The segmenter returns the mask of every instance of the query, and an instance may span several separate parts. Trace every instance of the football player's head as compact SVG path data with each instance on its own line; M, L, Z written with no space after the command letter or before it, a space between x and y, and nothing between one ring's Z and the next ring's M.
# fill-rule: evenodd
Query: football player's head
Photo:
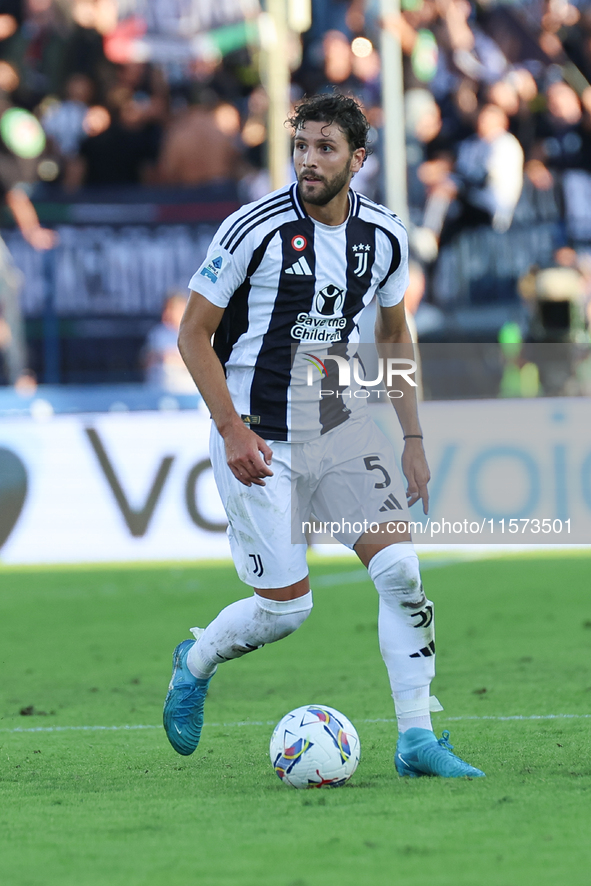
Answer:
M293 115L286 121L292 126L294 133L305 128L307 121L322 122L328 125L337 124L345 135L349 144L351 153L360 148L365 149L365 157L369 152L367 142L370 125L359 104L354 98L334 92L327 94L321 94L304 98L296 107Z

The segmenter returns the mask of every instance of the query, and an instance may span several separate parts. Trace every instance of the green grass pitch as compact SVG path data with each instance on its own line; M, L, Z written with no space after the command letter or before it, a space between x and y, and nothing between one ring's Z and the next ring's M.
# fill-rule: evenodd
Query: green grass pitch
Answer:
M177 757L157 726L170 673L171 651L192 625L204 625L228 602L246 593L230 565L0 570L0 604L2 679L0 687L0 881L7 886L165 886L188 883L203 886L477 886L587 886L590 866L591 733L591 555L576 552L492 558L425 569L425 589L437 606L438 676L433 688L446 709L434 717L436 731L449 728L456 752L488 773L482 780L397 779L392 762L395 739L392 702L376 639L377 598L357 563L341 560L313 562L314 613L296 635L220 668L212 683L201 746L192 758ZM267 760L272 724L293 707L314 702L340 708L357 725L362 745L362 760L350 784L337 790L295 791L280 783Z

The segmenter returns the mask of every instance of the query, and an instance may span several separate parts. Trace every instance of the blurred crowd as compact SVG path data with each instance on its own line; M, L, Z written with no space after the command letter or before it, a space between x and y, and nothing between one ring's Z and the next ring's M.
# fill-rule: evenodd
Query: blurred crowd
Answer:
M312 26L301 35L292 32L286 50L291 66L291 98L335 88L358 97L371 123L372 153L354 185L373 199L384 200L380 36L382 28L397 36L403 51L405 123L412 247L421 268L428 270L441 250L467 230L484 226L501 235L509 230L523 192L554 194L560 208L562 179L568 170L591 170L591 0L515 0L511 3L459 0L402 0L402 12L381 20L379 0L312 0ZM72 193L83 187L136 186L196 186L222 180L238 180L243 201L260 197L271 188L266 171L267 95L262 85L258 17L265 4L254 0L230 0L224 5L205 0L169 5L162 0L0 0L0 184L6 193L17 181L45 181ZM14 166L14 133L6 122L6 111L27 111L31 138L33 122L40 124L39 151L18 156L18 170ZM587 311L590 297L588 268L579 263L580 250L570 253L570 265L583 279ZM215 16L232 7L244 26L238 35ZM217 34L216 41L186 30L191 27ZM564 227L562 241L554 243L556 249L572 246ZM181 7L191 10L193 25L182 19ZM164 43L155 33L165 23Z
M591 6L574 6L563 0L535 3L475 6L466 0L418 0L413 6L385 23L401 40L405 59L406 109L410 200L415 220L443 244L463 229L489 224L498 232L508 231L526 180L529 187L544 192L560 186L563 172L574 169L591 171L591 89L587 77L591 77Z
M333 88L356 95L365 107L374 128L375 154L363 184L380 196L379 155L383 112L381 108L379 34L382 25L397 36L403 48L410 201L413 207L425 206L433 196L459 199L464 220L490 217L497 230L508 228L524 172L537 188L550 189L555 176L567 168L591 169L591 4L586 0L523 0L512 4L472 3L467 0L404 0L401 14L380 21L378 0L312 0L312 27L287 47L292 70L292 97ZM171 59L143 61L132 38L156 0L123 4L113 0L0 0L0 112L12 106L30 111L40 121L48 141L36 174L72 189L85 185L155 184L190 185L221 178L243 178L265 168L267 96L260 84L259 48L251 30L239 47ZM258 3L237 3L255 16Z

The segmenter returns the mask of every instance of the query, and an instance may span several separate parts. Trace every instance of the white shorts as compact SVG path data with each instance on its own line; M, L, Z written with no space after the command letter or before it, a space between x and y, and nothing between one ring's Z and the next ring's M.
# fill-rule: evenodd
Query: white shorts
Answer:
M210 453L215 480L229 521L228 534L234 561L240 579L251 586L262 589L286 587L304 578L307 574L305 530L325 531L351 549L364 533L384 523L407 523L410 519L402 477L391 444L372 419L363 417L348 420L324 435L304 443L268 442L273 452L271 467L274 476L265 478L266 485L246 487L235 478L227 464L223 439L213 424L210 441Z

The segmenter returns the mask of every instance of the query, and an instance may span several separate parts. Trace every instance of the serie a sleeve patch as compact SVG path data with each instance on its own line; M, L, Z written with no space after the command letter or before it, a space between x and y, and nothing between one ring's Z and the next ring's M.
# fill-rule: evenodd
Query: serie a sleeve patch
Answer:
M217 284L220 275L224 266L224 258L219 254L214 257L206 261L198 273L211 281L212 283Z

